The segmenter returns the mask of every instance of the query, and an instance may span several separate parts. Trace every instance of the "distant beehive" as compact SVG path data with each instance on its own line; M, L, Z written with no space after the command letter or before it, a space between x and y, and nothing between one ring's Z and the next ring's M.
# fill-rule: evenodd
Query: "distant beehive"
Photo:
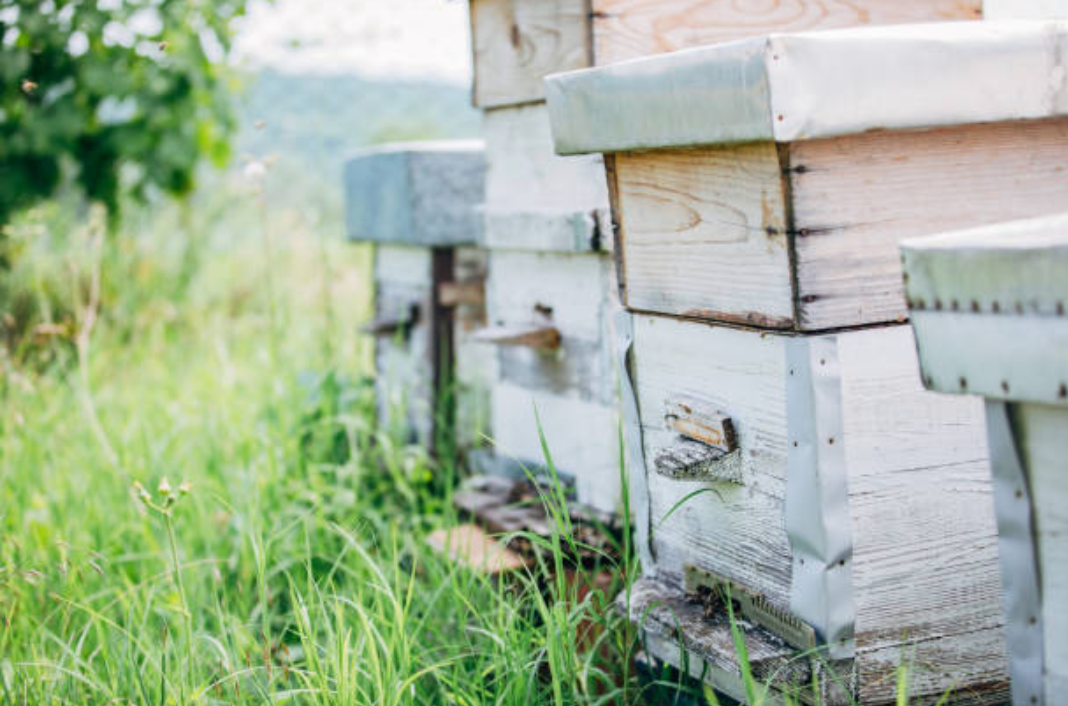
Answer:
M375 336L376 381L380 421L394 428L401 424L421 445L434 450L439 441L456 439L464 449L477 445L488 419L488 399L494 361L485 347L471 341L474 330L484 325L485 254L475 246L480 239L485 159L481 142L460 141L452 142L404 143L369 149L352 156L345 169L347 225L349 239L374 243L375 319L366 329Z
M1068 216L1059 216L1007 223L906 242L903 248L908 297L924 379L930 389L945 393L978 394L985 397L999 539L1014 704L1061 704L1068 692L1068 377Z
M492 430L498 462L493 471L508 472L514 461L534 472L547 466L538 429L543 433L555 467L563 477L574 481L578 502L606 512L616 510L620 498L617 387L612 361L609 324L615 304L606 182L601 156L559 157L554 154L541 86L543 73L586 64L584 39L589 18L581 3L502 3L495 0L473 0L471 7L476 74L475 101L483 108L488 167L484 219L484 243L488 250L487 328L476 337L497 347L497 376L492 395Z
M738 697L739 674L729 630L687 598L730 590L754 628L757 667L786 689L822 671L827 703L887 704L895 699L894 668L903 658L913 661L912 692L920 698L954 688L971 703L1002 703L1007 691L996 540L981 406L973 399L943 397L923 391L902 291L898 242L908 236L1061 209L1067 198L1068 88L1059 57L1068 44L1068 28L1061 24L972 22L864 28L760 37L550 77L547 92L556 148L560 154L606 153L624 303L633 312L629 360L636 401L628 420L630 446L646 469L632 480L646 579L633 595L632 615L646 611L652 653L680 665L679 641L690 654L692 671ZM816 644L825 645L832 662L786 659ZM838 674L845 689L836 689L827 671ZM670 609L687 616L677 627Z

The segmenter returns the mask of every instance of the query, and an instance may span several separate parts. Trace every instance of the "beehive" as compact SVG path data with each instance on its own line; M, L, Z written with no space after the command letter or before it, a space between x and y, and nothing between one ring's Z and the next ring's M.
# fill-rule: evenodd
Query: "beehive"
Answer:
M557 150L562 154L610 152L625 302L631 309L804 331L900 321L906 316L896 244L904 237L1055 211L1068 195L1068 179L1061 166L1068 153L1068 93L1058 60L1065 41L1063 23L1019 22L945 23L772 35L560 75L547 82Z
M741 697L739 671L723 609L693 603L730 589L748 623L757 670L785 689L821 674L827 703L889 703L895 700L894 669L903 659L912 663L912 695L934 699L950 687L967 703L1003 703L1008 691L993 509L981 405L974 398L945 398L922 389L901 284L899 241L953 223L977 223L1057 210L1068 193L1062 167L1068 131L1065 73L1058 65L1067 34L1063 23L935 23L772 35L549 77L546 91L559 154L606 154L622 291L632 316L625 376L635 392L627 414L639 539L646 574L628 608L643 621L653 655L703 676L724 691ZM825 651L825 660L795 659L814 645Z
M348 161L345 171L347 232L351 240L374 243L375 318L366 329L375 336L376 384L380 421L409 435L411 439L431 449L457 435L461 447L475 446L487 421L493 358L488 350L473 341L474 331L484 325L485 253L477 248L482 224L478 209L483 197L485 158L481 142L457 141L390 145L361 151Z
M1065 466L1068 451L1068 216L1059 215L908 241L903 247L908 296L924 379L930 389L944 392L985 396L995 494L1014 704L1058 704L1068 695L1068 476Z

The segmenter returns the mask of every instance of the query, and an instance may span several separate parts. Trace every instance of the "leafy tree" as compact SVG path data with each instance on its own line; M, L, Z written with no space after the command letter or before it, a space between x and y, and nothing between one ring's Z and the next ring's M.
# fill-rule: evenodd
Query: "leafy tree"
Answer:
M230 47L229 21L244 13L246 0L0 0L0 225L8 222L16 212L52 195L69 176L90 199L104 203L116 215L122 194L143 197L154 189L179 196L192 189L196 164L204 156L220 164L229 156L229 139L235 127L226 72L220 62Z

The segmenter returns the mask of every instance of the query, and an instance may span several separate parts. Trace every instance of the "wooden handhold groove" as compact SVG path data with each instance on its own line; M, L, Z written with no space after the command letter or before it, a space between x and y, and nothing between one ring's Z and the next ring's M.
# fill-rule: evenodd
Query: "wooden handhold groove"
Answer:
M560 332L555 327L537 324L525 326L498 326L486 328L474 333L474 340L505 346L519 346L542 350L549 350L558 348L561 342Z
M485 304L485 288L483 282L443 282L438 285L438 295L440 304L445 307L468 306L481 306Z
M678 480L717 482L742 483L741 463L740 454L733 452L728 453L703 443L680 437L674 445L659 452L654 460L654 468L659 475Z
M702 403L685 398L676 399L665 403L665 420L668 426L685 437L726 453L734 451L737 447L737 438L731 418L723 414L702 409Z
M809 650L818 646L814 629L787 611L772 604L765 597L713 572L690 565L684 565L686 593L705 596L712 600L729 598L738 608L745 619L764 628L795 648Z

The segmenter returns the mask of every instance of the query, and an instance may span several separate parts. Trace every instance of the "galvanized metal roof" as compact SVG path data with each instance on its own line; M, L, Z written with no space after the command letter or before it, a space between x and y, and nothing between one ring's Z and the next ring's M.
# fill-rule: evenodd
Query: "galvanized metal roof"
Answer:
M944 392L977 393L989 398L1068 405L1068 214L994 225L903 242L906 291L927 386Z
M886 129L915 129L960 124L1050 117L1068 114L1068 72L1063 58L1068 47L1068 21L1004 20L873 26L814 32L770 35L553 75L547 78L547 97L557 153L569 154L722 144L761 140L787 142Z

